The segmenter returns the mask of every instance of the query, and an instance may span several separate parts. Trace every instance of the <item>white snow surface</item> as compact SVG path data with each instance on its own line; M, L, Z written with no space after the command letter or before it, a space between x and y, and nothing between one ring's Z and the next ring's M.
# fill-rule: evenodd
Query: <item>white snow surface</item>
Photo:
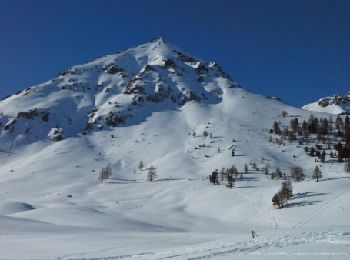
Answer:
M174 50L184 53L161 38L151 42L117 54L104 57L84 65L74 66L75 72L51 80L0 102L1 121L0 150L0 259L282 259L350 259L350 178L341 164L330 161L322 165L324 179L317 183L310 178L316 163L296 144L281 146L268 142L269 130L275 120L287 125L291 117L282 118L281 112L286 111L291 115L307 119L311 112L287 105L277 100L252 93L240 87L212 64L195 58L196 61L182 61ZM236 165L239 171L243 171L244 164L253 161L263 168L262 157L274 168L278 167L287 172L292 165L301 165L307 176L306 181L293 184L294 197L284 209L277 209L272 206L271 199L281 186L281 180L272 180L260 172L250 170L231 190L223 185L210 185L207 176L215 169ZM160 83L180 96L192 91L202 98L181 103L173 102L168 95L158 102L146 101L135 106L130 102L137 94L123 94L127 84L136 74L142 79L145 89L153 95ZM132 107L132 117L114 127L107 125L101 118L112 111L128 112ZM140 171L137 166L142 159L148 167L154 165L158 176L153 183L146 180L146 170ZM124 69L125 76L104 73L101 68L109 64L116 64ZM98 179L99 171L109 163L112 168L112 177L102 184ZM46 137L52 128L63 128L64 140L56 142ZM203 63L209 69L198 82L194 69ZM18 112L25 112L36 108L39 114L30 118L18 117ZM91 119L92 129L84 130L91 109L97 109ZM151 70L149 75L139 75L146 65L152 65L157 72ZM162 68L164 59L173 59L175 67ZM70 88L60 88L69 84L71 78L78 84ZM212 138L202 136L203 130L212 133ZM43 112L49 112L48 121L42 120ZM231 145L235 146L236 156L231 156ZM259 235L255 238L251 238L251 229ZM315 114L329 118L329 114ZM171 70L180 70L173 74Z

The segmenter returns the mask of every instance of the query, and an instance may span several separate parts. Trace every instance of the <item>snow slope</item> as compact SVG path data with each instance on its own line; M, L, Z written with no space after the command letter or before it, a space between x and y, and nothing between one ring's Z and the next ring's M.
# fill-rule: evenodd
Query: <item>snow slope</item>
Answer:
M77 66L54 79L4 100L0 104L2 128L0 142L0 259L204 259L280 259L281 255L287 259L318 259L323 258L348 259L350 254L350 210L349 175L343 171L343 165L329 161L321 166L324 176L323 181L316 183L309 179L316 162L295 144L281 146L268 142L269 130L275 120L288 125L290 118L281 116L282 110L291 115L307 118L311 112L287 105L277 100L249 92L240 87L216 64L194 58L160 38L151 42L114 55L107 56L87 64ZM223 185L211 186L206 178L213 170L234 165L242 172L245 163L256 162L260 169L268 162L272 168L278 167L287 172L292 165L302 165L307 175L307 181L293 184L295 196L284 209L276 209L271 204L271 199L281 186L281 180L272 180L260 171L251 170L238 181L234 189L229 189ZM146 180L146 170L140 171L137 166L140 160L157 168L157 179L153 183ZM112 177L103 184L98 181L99 171L109 163L112 168ZM52 128L63 129L64 139L58 142L47 137ZM103 68L112 63L116 69L123 68L122 75L105 73ZM142 74L148 64L158 72L150 70L150 74ZM170 91L159 93L159 84ZM260 236L254 240L251 236L252 229ZM236 156L231 156L231 147L235 148ZM211 133L211 137L202 135L204 131ZM114 120L123 116L123 121Z

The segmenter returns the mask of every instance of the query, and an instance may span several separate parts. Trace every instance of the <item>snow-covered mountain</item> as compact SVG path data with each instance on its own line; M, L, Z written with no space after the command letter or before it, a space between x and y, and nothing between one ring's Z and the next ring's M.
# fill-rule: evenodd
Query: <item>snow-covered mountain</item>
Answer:
M315 113L288 105L275 98L270 98L244 90L214 62L207 62L188 54L159 37L151 42L68 69L45 83L28 88L0 102L0 259L222 259L268 259L277 255L287 255L291 258L305 254L310 259L318 259L323 255L341 259L349 257L350 225L348 217L350 213L349 177L341 163L337 163L327 155L325 163L321 164L305 153L305 144L269 141L272 134L270 130L275 121L287 127L292 118L308 119L311 114L328 118L329 114ZM306 181L292 184L294 196L284 209L275 209L271 203L271 197L280 189L282 180L275 180L260 170L268 164L271 170L278 168L289 174L291 166L300 165L305 171ZM208 175L216 169L229 168L234 164L241 173L248 164L248 172L237 179L234 189L208 183ZM317 183L310 179L315 165L320 165L324 180ZM98 180L100 171L109 164L113 175L103 183ZM147 172L150 167L155 166L157 177L155 182L147 182ZM251 229L258 233L258 237L252 238ZM138 167L142 159L145 165L144 170Z
M323 112L333 114L350 114L350 92L344 95L342 95L336 94L332 96L321 98L317 101L303 106L303 109L306 109L312 111L319 112Z
M74 66L60 73L54 78L42 84L28 88L12 96L8 97L0 103L0 110L2 115L0 123L3 127L1 138L6 140L7 136L12 136L11 145L18 145L44 139L51 133L59 132L66 137L70 137L80 134L86 134L97 129L106 129L119 126L126 126L142 122L155 111L175 110L194 100L201 103L212 104L220 102L223 89L236 87L238 85L214 62L207 62L190 56L176 47L166 42L161 38L157 38L151 42L113 55L107 56L86 64Z

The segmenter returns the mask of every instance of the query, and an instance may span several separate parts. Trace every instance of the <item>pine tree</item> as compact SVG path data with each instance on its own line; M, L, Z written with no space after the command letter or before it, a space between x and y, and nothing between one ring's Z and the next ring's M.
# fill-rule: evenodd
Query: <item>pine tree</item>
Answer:
M209 133L206 131L204 131L203 134L204 138L208 137Z
M264 174L267 175L269 174L269 164L266 164L263 170Z
M271 173L271 179L281 179L283 178L283 174L281 170L279 169L281 168L277 168L275 172Z
M244 167L244 171L246 175L248 172L248 167L247 163L245 163Z
M316 164L312 177L312 179L316 179L316 182L318 182L320 178L321 180L322 176L322 173L318 166Z
M257 168L257 166L255 162L252 163L252 167L255 171Z
M281 191L282 195L286 200L290 199L293 195L292 182L290 181L286 181L282 182L282 187Z
M144 162L141 160L138 165L138 169L142 171L143 171L143 169L145 166Z
M102 169L99 175L99 179L102 184L105 180L106 180L110 178L112 174L112 169L110 164L108 164L106 168L102 168Z
M148 169L147 177L148 181L152 182L153 180L154 182L154 180L157 176L156 172L156 168L152 166L149 168Z
M233 175L231 176L235 175L236 179L239 173L237 169L233 164L231 167L227 169L227 175Z
M303 181L305 179L305 175L302 168L298 166L296 166L291 168L291 176L294 181L299 182Z
M278 207L279 208L283 208L286 202L293 196L292 189L292 184L290 181L286 181L282 183L282 188L274 195L272 199L272 203L273 205Z
M321 154L321 162L324 163L325 162L326 154L326 153L323 149L323 152Z
M272 203L273 205L278 207L279 208L283 208L285 201L281 195L280 191L279 193L278 191L273 197L272 199Z
M227 177L227 183L228 181L227 187L232 188L233 188L234 184L234 179L232 175L230 174L228 174Z

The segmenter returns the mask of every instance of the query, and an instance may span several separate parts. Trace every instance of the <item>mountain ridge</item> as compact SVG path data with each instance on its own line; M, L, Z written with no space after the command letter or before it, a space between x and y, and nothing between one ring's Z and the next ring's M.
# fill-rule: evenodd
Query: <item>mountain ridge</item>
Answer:
M341 115L346 115L350 114L350 92L347 92L349 93L343 95L339 94L335 94L332 96L324 97L319 99L318 101L304 105L302 108L308 110L318 112L324 112L332 114Z
M165 109L158 106L162 104L167 109L176 109L191 101L211 103L216 103L220 101L223 87L231 88L240 86L229 77L216 62L206 62L200 59L194 58L173 45L165 41L161 36L152 41L124 51L98 58L85 64L77 65L58 73L56 77L48 81L21 91L5 99L0 102L1 122L4 131L13 131L14 127L23 121L20 134L33 132L35 128L29 120L40 118L39 123L43 125L50 125L50 129L45 129L46 135L54 128L60 128L68 137L80 133L85 134L92 130L119 126L143 120L154 111ZM141 120L137 114L139 110L149 111ZM44 133L39 134L44 138ZM84 125L80 124L84 120Z

